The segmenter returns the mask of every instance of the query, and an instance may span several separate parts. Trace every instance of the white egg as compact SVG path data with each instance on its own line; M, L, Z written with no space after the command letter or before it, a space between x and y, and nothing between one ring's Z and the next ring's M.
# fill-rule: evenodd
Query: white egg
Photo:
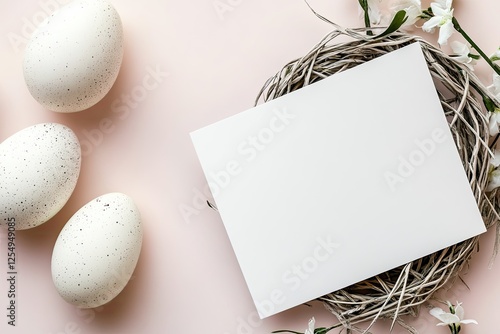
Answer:
M115 8L105 0L75 0L62 7L44 20L32 35L26 47L23 66L25 82L31 94L41 105L50 110L60 112L74 112L86 109L97 103L108 93L115 81L121 65L123 53L123 32L121 20Z
M54 216L66 203L74 190L79 176L81 163L81 151L79 141L71 129L63 125L55 123L43 123L26 128L14 134L0 144L0 225L6 227L9 222L15 221L17 230L27 229L40 225Z
M131 198L121 193L109 193L92 200L75 213L60 232L53 250L52 261L52 275L55 286L60 295L68 302L82 308L92 308L105 304L117 296L123 289L131 278L139 257L142 243L142 226L138 209Z

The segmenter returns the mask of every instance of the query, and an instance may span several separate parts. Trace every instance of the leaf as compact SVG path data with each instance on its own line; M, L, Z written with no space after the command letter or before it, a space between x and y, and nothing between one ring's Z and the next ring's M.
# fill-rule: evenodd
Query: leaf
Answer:
M406 21L408 17L405 10L399 10L395 15L393 19L387 29L376 37L379 38L389 35L394 32L398 30Z
M496 107L495 103L487 96L485 95L483 95L483 102L486 108L489 112L494 112Z
M287 333L298 334L302 334L304 333L294 331L286 330L278 330L276 331L271 332L274 333Z

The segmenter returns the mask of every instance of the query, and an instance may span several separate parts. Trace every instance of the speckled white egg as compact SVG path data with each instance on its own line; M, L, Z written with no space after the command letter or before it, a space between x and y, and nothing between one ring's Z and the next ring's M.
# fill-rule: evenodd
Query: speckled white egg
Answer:
M52 275L55 286L60 295L68 302L82 308L93 308L105 304L117 296L124 288L130 279L137 263L140 253L143 234L139 211L131 198L121 193L110 193L101 196L89 202L73 215L61 231L54 247L52 258Z
M9 221L15 221L17 230L27 229L38 226L53 217L66 203L70 197L76 185L79 176L81 163L81 148L77 137L71 129L61 124L55 123L44 123L28 127L12 135L0 144L0 225L6 227Z
M26 47L23 66L25 82L31 94L41 105L50 110L60 112L74 112L83 110L92 106L102 99L110 90L116 79L121 65L123 53L123 30L121 20L115 8L108 2L104 0L75 0L56 11L41 23L30 39Z

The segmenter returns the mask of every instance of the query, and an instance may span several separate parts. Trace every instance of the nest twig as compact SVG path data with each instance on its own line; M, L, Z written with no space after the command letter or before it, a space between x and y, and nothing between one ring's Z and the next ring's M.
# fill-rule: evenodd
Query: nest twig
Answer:
M499 203L497 192L485 193L488 180L489 164L492 153L489 144L488 120L484 112L480 95L493 97L472 71L421 38L400 32L396 32L383 38L369 37L363 33L363 29L343 29L336 25L336 29L330 33L306 55L285 65L282 70L267 81L258 95L256 103L268 101L296 90L327 77L343 71L415 42L420 43L430 71L435 80L439 96L471 187L487 228L493 227L499 220ZM418 331L404 323L400 316L407 315L417 316L422 304L429 300L437 290L449 283L453 283L459 276L460 271L467 265L473 253L478 247L479 238L475 237L343 289L333 292L318 299L337 317L341 325L349 331L367 332L378 318L389 318L403 326L412 334ZM351 39L347 42L333 43L338 36L347 36ZM368 321L368 327L362 330L356 325Z

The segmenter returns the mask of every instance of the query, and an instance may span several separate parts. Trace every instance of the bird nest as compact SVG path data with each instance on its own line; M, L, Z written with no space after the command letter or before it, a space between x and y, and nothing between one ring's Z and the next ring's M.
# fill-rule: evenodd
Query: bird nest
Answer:
M415 42L420 42L429 70L436 84L437 91L472 190L487 228L491 227L499 221L499 203L496 190L490 193L485 192L488 181L489 162L492 157L492 139L489 135L488 119L485 115L481 96L487 96L500 105L470 69L421 38L398 31L383 37L377 37L366 35L366 29L344 29L336 25L335 30L330 33L307 54L301 58L290 62L266 82L257 97L256 104L271 100ZM475 237L343 289L333 292L318 299L332 313L339 319L338 327L343 327L348 331L367 332L378 318L389 318L403 326L411 333L418 333L415 329L405 323L401 317L405 315L417 316L420 308L440 288L455 281L478 247L479 238ZM358 325L364 321L369 326L362 331Z

